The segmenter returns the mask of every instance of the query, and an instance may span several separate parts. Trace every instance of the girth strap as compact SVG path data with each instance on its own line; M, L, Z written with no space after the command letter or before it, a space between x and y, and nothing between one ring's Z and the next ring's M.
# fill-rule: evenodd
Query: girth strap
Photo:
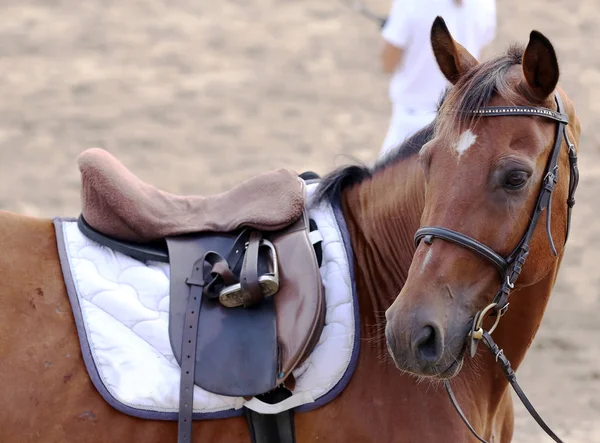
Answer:
M296 443L295 435L294 414L293 409L281 412L277 414L261 414L246 408L245 413L252 443ZM280 402L291 396L291 392L286 388L281 386L270 392L256 397L261 400L270 404L275 404Z

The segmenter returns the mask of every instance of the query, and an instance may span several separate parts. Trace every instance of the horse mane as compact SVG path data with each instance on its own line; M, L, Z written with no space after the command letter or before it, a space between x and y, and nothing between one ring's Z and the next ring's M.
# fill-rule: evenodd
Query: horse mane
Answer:
M521 92L511 87L506 76L507 71L513 66L522 63L524 47L512 44L504 54L479 64L462 76L454 87L448 89L441 99L435 120L404 141L401 145L370 167L363 164L348 165L337 169L325 176L321 181L315 195L316 202L338 198L342 191L347 188L358 184L396 163L412 157L420 152L424 144L440 134L440 115L451 115L455 124L447 126L459 129L471 123L474 118L473 111L487 105L495 94L500 94L512 103L524 100Z

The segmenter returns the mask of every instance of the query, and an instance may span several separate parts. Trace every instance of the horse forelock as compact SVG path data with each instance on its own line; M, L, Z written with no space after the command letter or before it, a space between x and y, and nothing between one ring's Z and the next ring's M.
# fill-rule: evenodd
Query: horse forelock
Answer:
M455 85L448 92L440 107L435 123L436 136L453 137L471 127L477 118L474 112L488 105L494 96L499 95L513 105L524 105L529 101L510 79L508 72L513 66L521 65L524 51L522 46L512 45L505 53L501 55L479 64L464 74Z

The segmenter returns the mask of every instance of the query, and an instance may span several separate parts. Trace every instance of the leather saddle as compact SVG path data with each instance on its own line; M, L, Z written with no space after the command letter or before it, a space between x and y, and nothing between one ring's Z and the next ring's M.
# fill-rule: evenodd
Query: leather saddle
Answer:
M170 296L169 335L173 352L182 369L179 426L180 441L190 441L194 385L217 394L248 397L266 393L290 381L292 372L310 353L320 338L324 323L325 309L324 290L320 275L320 244L317 236L310 234L316 227L304 206L290 223L281 223L265 229L244 225L244 213L232 212L237 224L236 229L221 231L186 232L189 226L230 226L228 220L219 225L219 214L206 211L206 202L201 202L204 221L191 223L182 211L177 216L186 223L170 222L177 233L146 241L128 241L103 232L88 221L86 211L108 226L114 209L106 206L120 199L122 192L131 201L136 201L136 192L144 199L150 194L144 187L148 186L119 164L111 168L116 159L96 151L93 181L80 160L84 196L91 195L103 204L87 210L85 199L78 225L83 234L103 245L142 261L154 260L170 263ZM210 207L225 207L230 199L238 201L244 189L263 189L260 176L255 178L252 187L240 187L216 197ZM258 207L269 208L270 199L277 198L278 208L284 204L279 196L253 192L247 199L256 199ZM101 186L115 170L128 180L107 190ZM129 219L121 211L119 225L134 226L137 220ZM164 207L169 208L170 194L160 192ZM264 176L271 186L273 178ZM299 180L304 193L304 181ZM149 199L146 208L153 203ZM261 217L269 216L262 211Z

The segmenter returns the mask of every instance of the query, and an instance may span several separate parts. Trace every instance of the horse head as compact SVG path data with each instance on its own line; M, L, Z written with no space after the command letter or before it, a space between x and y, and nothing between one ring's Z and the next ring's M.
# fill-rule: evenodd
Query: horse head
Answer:
M431 44L440 69L452 85L445 96L436 119L434 136L420 151L419 160L426 182L425 203L420 226L432 227L417 233L418 243L405 285L386 313L386 340L389 351L399 369L416 375L447 379L457 374L462 367L467 341L475 316L499 296L498 287L515 292L532 287L550 274L555 277L567 237L568 199L572 199L569 155L574 156L581 128L571 103L558 85L559 68L555 52L549 40L537 31L532 31L526 49L512 47L505 54L480 63L463 47L453 39L443 20L438 17L431 28ZM544 186L553 187L547 195L551 207L539 203ZM557 145L556 168L550 164ZM500 316L506 309L496 310L495 315ZM540 321L544 310L535 313ZM518 281L512 275L517 269ZM567 117L569 125L563 130Z

